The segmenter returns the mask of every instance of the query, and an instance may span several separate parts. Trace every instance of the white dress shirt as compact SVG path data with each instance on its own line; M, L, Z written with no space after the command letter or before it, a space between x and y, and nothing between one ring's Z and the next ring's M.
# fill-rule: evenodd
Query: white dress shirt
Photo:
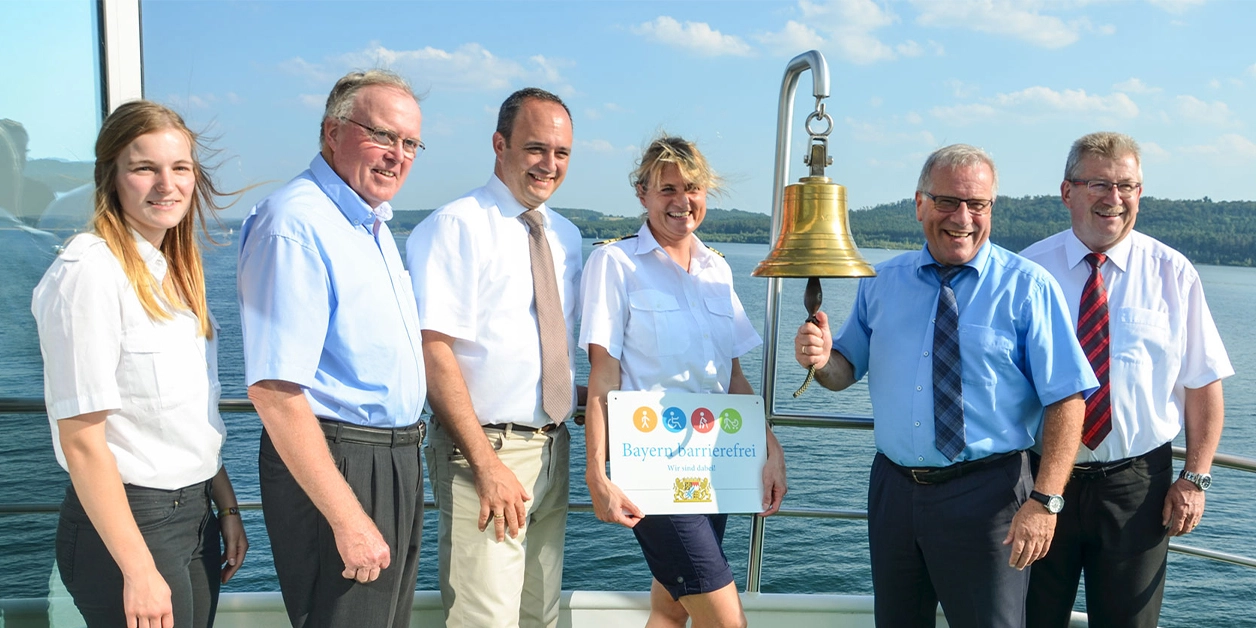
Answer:
M645 224L635 237L595 247L584 270L580 345L587 353L590 343L605 347L610 355L620 361L622 391L668 391L702 393L728 393L732 361L762 343L733 288L732 271L725 260L692 236L690 267L686 273L661 247Z
M1197 272L1184 255L1150 237L1133 230L1126 238L1104 253L1109 259L1100 267L1108 297L1112 431L1094 451L1082 446L1076 462L1109 462L1144 454L1174 439L1182 428L1186 388L1198 388L1235 374L1209 310ZM1082 292L1091 270L1083 258L1091 252L1070 229L1042 240L1021 252L1023 256L1045 267L1062 286L1075 326Z
M407 240L407 257L417 301L421 328L453 337L453 351L470 394L474 410L482 424L512 423L541 427L552 422L541 407L540 341L535 312L527 226L518 218L526 210L495 175L487 184L444 206L417 225ZM550 247L567 331L570 364L574 365L574 348L570 339L576 323L581 265L581 235L575 225L543 204L536 209L544 218L545 234ZM575 385L570 408L575 409Z
M59 438L58 420L106 410L105 439L117 462L123 483L169 491L212 478L221 466L220 451L226 432L218 411L220 391L217 366L217 323L213 341L199 335L199 322L190 310L172 308L173 320L155 321L149 318L118 260L101 238L90 233L74 237L44 275L33 294L32 311L37 323L44 364L44 389L54 448L58 462L68 470ZM159 285L166 275L166 262L164 256L141 236L134 234L139 252Z

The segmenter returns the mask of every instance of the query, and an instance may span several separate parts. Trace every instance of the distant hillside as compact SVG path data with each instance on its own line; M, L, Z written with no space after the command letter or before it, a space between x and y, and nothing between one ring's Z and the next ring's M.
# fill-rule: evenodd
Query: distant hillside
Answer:
M1207 198L1200 200L1174 200L1145 197L1141 200L1137 226L1139 230L1181 251L1195 263L1248 266L1256 266L1256 201L1214 202ZM996 205L991 240L1013 251L1020 251L1032 243L1069 227L1069 216L1057 195L1000 197ZM919 248L923 240L920 224L915 219L914 203L908 198L898 202L850 212L851 231L859 247L901 249ZM770 222L769 215L733 209L709 208L698 234L704 241L768 243ZM639 216L608 216L594 210L570 208L553 208L573 222L585 238L604 239L625 236L636 232L642 223ZM399 210L391 224L395 233L405 233L433 210Z
M1207 198L1200 200L1175 200L1142 197L1136 228L1180 251L1195 263L1248 266L1256 265L1256 201L1214 202ZM995 205L990 240L1013 251L1019 251L1036 241L1069 227L1069 215L1057 195L1000 197ZM914 202L905 200L851 213L851 229L858 245L882 248L917 248L923 240L920 226L915 217Z

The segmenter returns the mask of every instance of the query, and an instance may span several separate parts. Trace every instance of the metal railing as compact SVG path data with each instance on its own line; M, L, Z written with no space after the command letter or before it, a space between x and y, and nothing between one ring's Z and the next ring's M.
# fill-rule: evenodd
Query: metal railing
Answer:
M771 420L775 426L790 427L853 429L872 430L873 418L864 416L793 413L789 414L773 414ZM759 576L762 570L764 547L764 519L756 517L750 538L748 565L747 592L759 592ZM1178 553L1256 569L1256 558L1187 545L1171 540L1169 550ZM849 520L867 520L867 510L795 507L780 509L776 516ZM0 414L41 414L45 412L44 401L39 398L0 398ZM0 516L59 512L60 503L43 502L0 503ZM1231 454L1217 453L1212 465L1256 474L1256 459ZM254 413L254 407L248 399L221 399L219 406L221 412L242 413ZM568 509L573 512L593 512L592 504L585 502L571 502ZM263 505L259 502L240 502L240 510L260 510ZM1176 459L1185 459L1185 448L1175 446L1172 451ZM425 502L425 508L434 508L434 503Z

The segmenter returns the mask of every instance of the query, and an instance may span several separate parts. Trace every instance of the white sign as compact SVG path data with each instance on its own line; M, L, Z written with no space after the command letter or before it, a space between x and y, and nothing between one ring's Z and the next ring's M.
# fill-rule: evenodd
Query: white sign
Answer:
M608 397L609 460L612 481L646 514L758 513L762 511L762 472L767 457L766 430L762 397L755 395L709 394L627 391L611 391Z

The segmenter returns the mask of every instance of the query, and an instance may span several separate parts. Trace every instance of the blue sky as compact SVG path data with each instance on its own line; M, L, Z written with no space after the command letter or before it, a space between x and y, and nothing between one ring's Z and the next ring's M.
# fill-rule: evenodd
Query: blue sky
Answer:
M1143 143L1146 194L1170 198L1256 199L1256 46L1251 43L1256 4L1234 0L1052 0L908 1L838 0L793 2L143 2L146 96L179 108L196 127L209 128L226 158L220 173L226 186L285 181L305 167L315 152L321 105L334 79L352 68L384 66L402 73L423 95L423 139L428 146L393 205L400 209L433 208L484 182L492 169L491 137L498 105L512 90L533 84L558 92L573 110L576 143L567 180L550 204L621 214L639 213L626 178L641 145L661 129L695 139L730 185L715 206L770 211L777 100L785 64L796 54L814 48L830 63L833 91L825 106L834 118L829 176L847 186L852 209L909 197L925 155L941 145L964 141L991 151L1001 169L1001 194L1057 194L1067 148L1077 136L1100 129L1128 132ZM798 133L813 104L804 75L794 126ZM791 181L802 175L802 135L795 136ZM247 196L233 213L240 213L274 182ZM32 132L32 157L40 156L39 133Z

